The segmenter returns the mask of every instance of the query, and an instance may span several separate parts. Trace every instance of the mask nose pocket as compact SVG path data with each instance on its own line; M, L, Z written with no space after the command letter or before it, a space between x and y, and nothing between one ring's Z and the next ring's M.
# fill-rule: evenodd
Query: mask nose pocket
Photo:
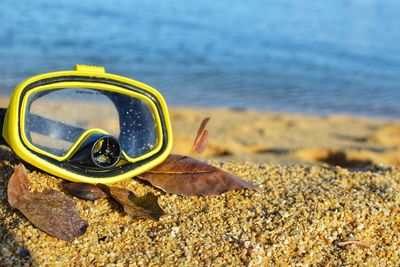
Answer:
M90 133L78 147L73 155L68 159L68 163L82 167L93 168L108 169L114 167L120 160L122 152L120 144L118 140L114 137L110 135L99 133Z

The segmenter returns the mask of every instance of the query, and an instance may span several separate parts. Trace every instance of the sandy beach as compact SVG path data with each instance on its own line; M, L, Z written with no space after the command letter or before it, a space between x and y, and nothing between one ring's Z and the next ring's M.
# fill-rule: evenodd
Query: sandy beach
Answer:
M70 243L53 238L37 229L19 212L8 205L6 193L7 182L18 160L7 146L0 146L0 266L15 266L23 264L45 266L56 264L60 266L114 265L119 266L201 266L205 265L224 266L320 265L325 266L351 265L388 266L399 264L400 254L400 123L394 121L334 115L330 116L317 116L229 109L200 109L175 107L171 111L174 134L174 153L189 154L199 123L206 116L212 117L209 126L209 145L204 154L195 156L255 184L260 188L260 192L242 190L211 197L185 197L164 193L150 186L134 180L117 185L130 189L139 196L151 191L159 196L159 205L168 213L158 222L143 220L134 220L118 211L106 200L86 201L73 198L81 215L89 224L87 232ZM52 188L61 191L61 180L31 168L29 175L33 190ZM339 244L346 241L361 241L364 247Z
M208 128L210 133L209 146L202 158L226 161L285 164L326 164L354 169L367 167L378 164L400 166L400 122L359 117L353 117L340 115L322 116L303 115L287 113L261 112L248 110L216 109L209 110L205 109L174 108L171 115L174 129L174 152L184 154L189 151L199 124L204 117L211 117Z

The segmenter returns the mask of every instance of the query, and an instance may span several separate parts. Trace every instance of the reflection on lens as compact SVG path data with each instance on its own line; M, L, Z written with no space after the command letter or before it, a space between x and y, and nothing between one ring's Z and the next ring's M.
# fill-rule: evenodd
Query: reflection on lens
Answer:
M117 138L122 150L129 158L136 158L152 151L157 145L159 141L154 112L146 101L132 96L106 90L77 88L65 88L61 89L52 89L32 93L28 98L24 124L26 139L37 148L57 157L62 157L76 144L78 139L89 129L99 129L112 136ZM100 163L109 164L108 159L104 154L98 154L95 159ZM103 144L98 144L97 150L101 153Z

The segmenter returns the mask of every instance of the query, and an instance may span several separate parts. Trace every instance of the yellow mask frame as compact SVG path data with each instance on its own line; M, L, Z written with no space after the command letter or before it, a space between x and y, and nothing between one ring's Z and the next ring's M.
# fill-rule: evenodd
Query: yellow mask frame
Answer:
M9 105L5 114L2 133L5 140L11 148L21 159L46 172L58 177L75 182L111 184L132 178L155 167L166 159L172 148L172 131L166 103L161 94L155 89L150 86L135 80L118 75L106 73L104 67L98 66L76 65L74 70L47 73L28 78L16 87L11 96ZM28 98L35 93L60 88L87 88L121 94L143 101L149 106L155 121L155 125L157 136L157 143L151 151L136 157L131 157L122 151L121 159L115 167L108 169L97 170L93 168L76 167L68 161L79 145L86 141L88 133L95 132L107 134L101 129L92 129L83 134L64 155L54 155L33 144L25 135L25 116Z

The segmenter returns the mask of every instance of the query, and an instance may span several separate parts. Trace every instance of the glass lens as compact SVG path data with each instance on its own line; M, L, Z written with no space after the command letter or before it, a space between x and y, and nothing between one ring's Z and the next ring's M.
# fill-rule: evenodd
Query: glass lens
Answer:
M154 116L152 110L146 102L132 96L98 89L74 88L65 88L61 89L54 89L32 93L28 98L25 116L25 135L32 145L56 156L63 156L84 132L94 128L103 130L118 139L124 152L130 157L134 158L150 152L157 144L158 138Z

